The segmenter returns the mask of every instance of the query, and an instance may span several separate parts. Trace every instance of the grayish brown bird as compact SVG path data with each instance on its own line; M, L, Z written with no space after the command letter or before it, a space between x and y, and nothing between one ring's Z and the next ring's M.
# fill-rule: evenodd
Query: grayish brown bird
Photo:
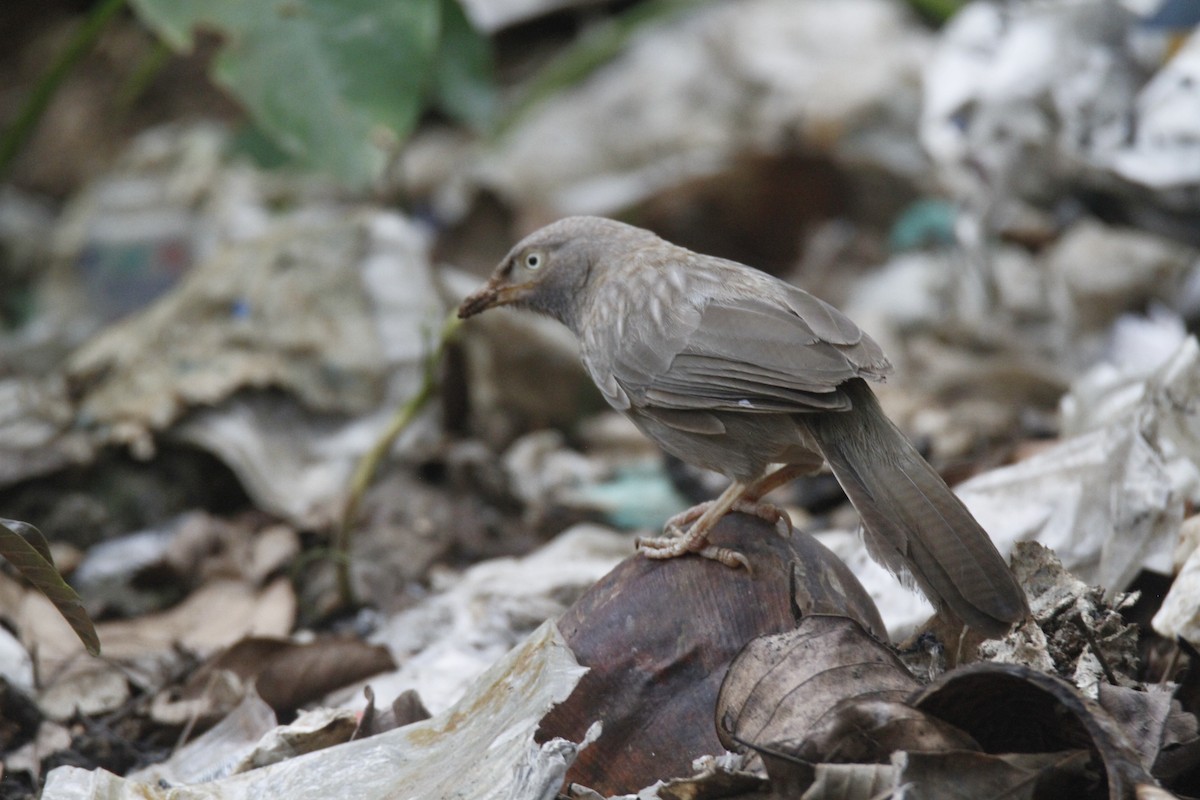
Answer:
M870 554L898 575L908 572L931 601L985 634L998 634L1028 614L1026 597L985 531L883 412L865 379L880 380L892 369L878 345L835 308L798 288L739 263L695 253L665 241L648 231L603 218L572 216L531 233L508 253L485 286L464 301L458 315L465 318L496 306L509 305L546 314L565 324L579 339L583 364L609 403L668 452L689 463L725 474L733 483L716 499L670 520L664 536L638 542L647 557L664 558L695 552L730 565L748 565L739 553L711 545L705 537L717 520L731 510L744 510L778 520L781 514L757 502L770 490L827 462L861 516Z

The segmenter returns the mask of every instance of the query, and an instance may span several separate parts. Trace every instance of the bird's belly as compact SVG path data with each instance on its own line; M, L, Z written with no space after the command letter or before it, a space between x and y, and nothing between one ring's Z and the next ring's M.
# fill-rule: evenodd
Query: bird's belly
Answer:
M725 427L724 433L700 433L673 427L634 408L628 415L637 427L669 453L694 466L712 470L742 482L749 482L761 477L772 463L821 463L821 459L803 427L789 415L779 414L703 413L715 415Z

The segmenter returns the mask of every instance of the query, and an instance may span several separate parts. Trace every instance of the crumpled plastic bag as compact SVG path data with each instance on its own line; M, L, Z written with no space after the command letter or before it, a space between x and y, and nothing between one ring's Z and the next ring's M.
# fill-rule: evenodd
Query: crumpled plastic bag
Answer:
M1016 541L1035 539L1058 553L1065 567L1088 583L1102 585L1111 592L1122 591L1141 568L1171 573L1173 551L1183 517L1185 499L1194 499L1200 483L1200 420L1189 410L1200 389L1200 344L1189 336L1163 366L1141 382L1119 387L1126 401L1115 404L1096 394L1068 396L1063 405L1076 410L1067 415L1075 435L1022 462L975 477L956 488L960 496L1005 553ZM1081 407L1104 409L1104 413L1089 416Z

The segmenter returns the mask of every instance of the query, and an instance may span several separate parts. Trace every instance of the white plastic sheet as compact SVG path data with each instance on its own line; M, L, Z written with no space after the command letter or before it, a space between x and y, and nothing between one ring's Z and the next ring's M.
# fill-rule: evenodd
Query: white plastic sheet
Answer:
M574 744L555 739L539 747L532 739L542 715L569 695L586 669L579 666L552 622L547 622L485 673L455 706L432 718L365 739L355 741L219 780L188 786L160 788L117 777L111 773L62 766L49 773L42 800L146 800L154 798L177 800L247 800L267 797L317 800L332 797L354 797L360 800L432 800L457 797L484 800L540 800L554 796L578 748Z

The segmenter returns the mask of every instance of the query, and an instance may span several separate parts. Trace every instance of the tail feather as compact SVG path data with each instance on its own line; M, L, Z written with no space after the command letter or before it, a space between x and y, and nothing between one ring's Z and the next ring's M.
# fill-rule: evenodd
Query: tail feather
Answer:
M851 411L814 414L804 419L833 472L862 518L865 541L872 556L898 575L907 571L936 607L950 610L974 629L997 636L1029 613L1026 596L985 531L939 476L881 410L871 389L859 379L843 385L853 402Z

